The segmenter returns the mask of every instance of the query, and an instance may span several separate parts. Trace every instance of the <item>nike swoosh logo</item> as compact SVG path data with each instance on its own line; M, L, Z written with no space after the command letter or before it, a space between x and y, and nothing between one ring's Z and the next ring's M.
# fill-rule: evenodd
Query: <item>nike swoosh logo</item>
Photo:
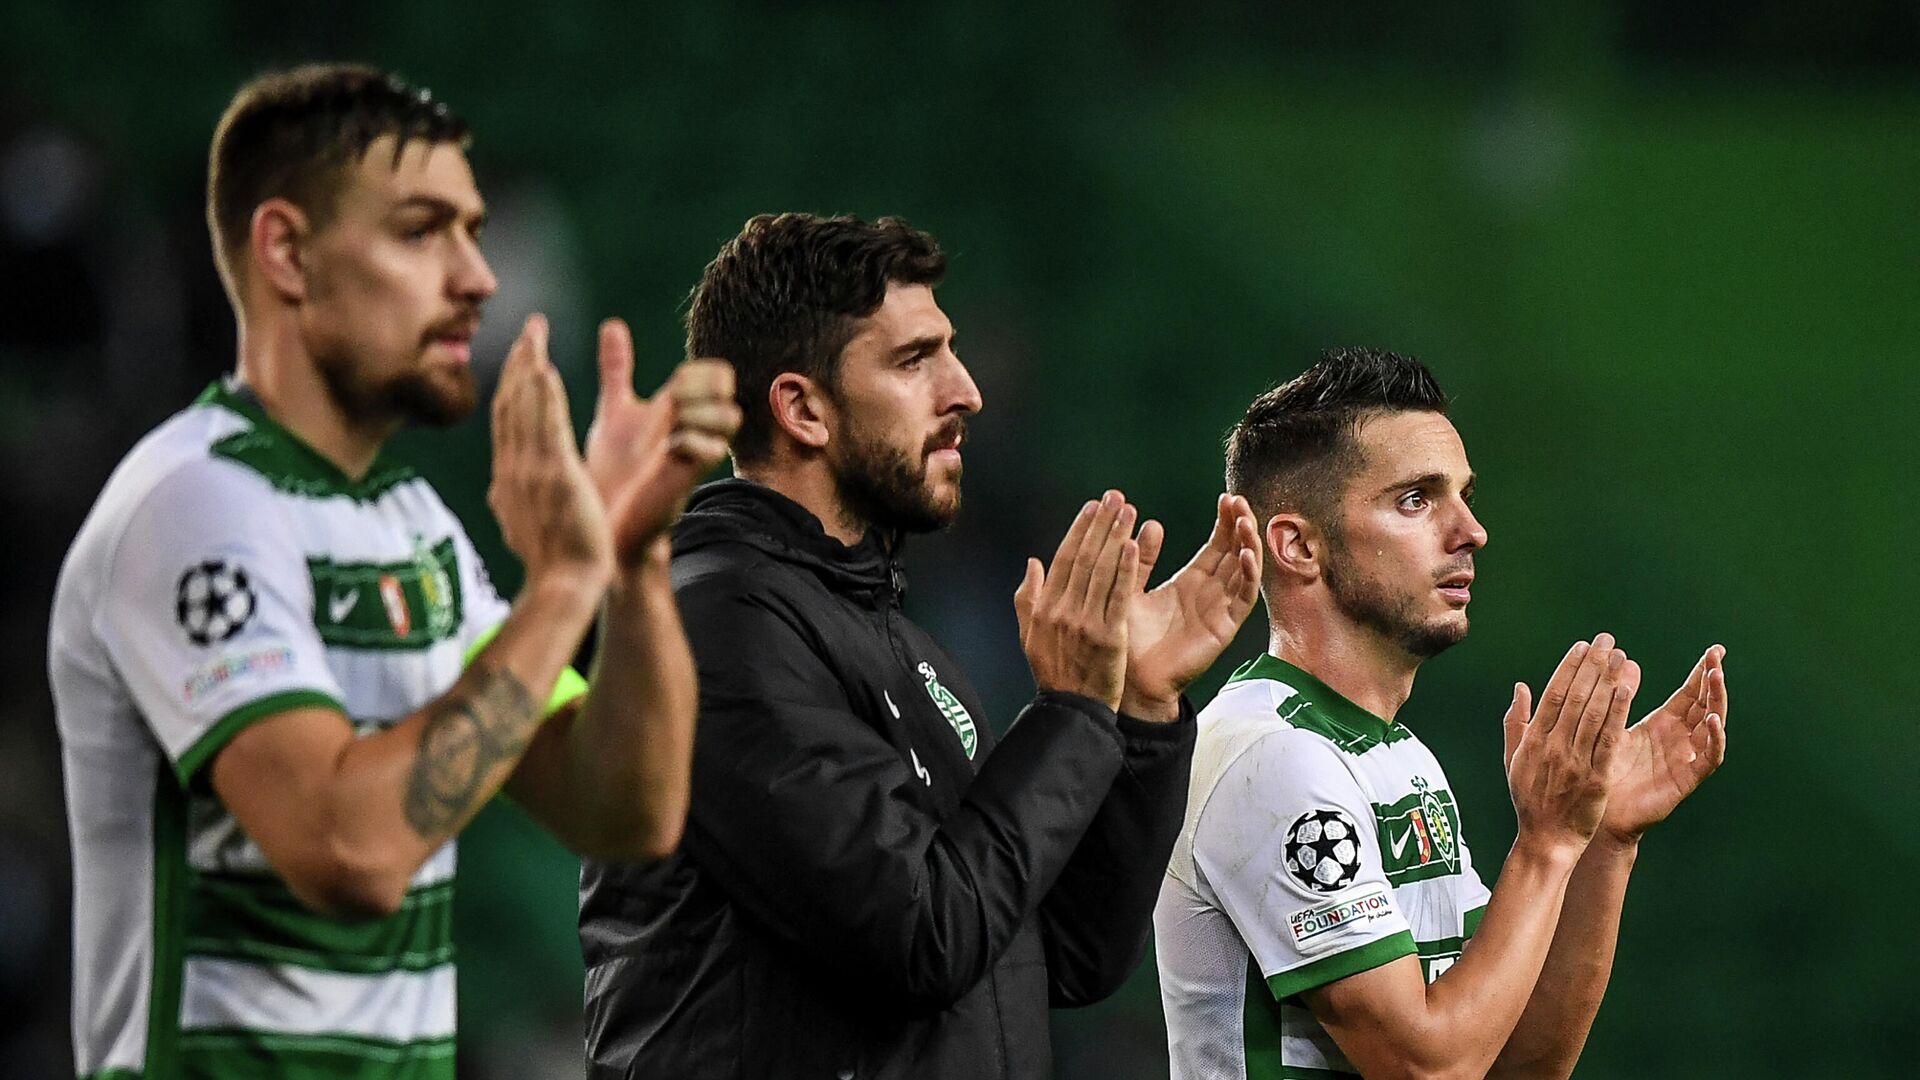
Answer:
M1406 831L1402 833L1396 838L1390 839L1391 854L1396 860L1400 858L1414 830L1410 825Z
M901 715L897 707L890 697L890 693L883 688L883 698L892 715L895 719L899 719Z
M923 780L924 785L931 787L931 778L930 774L921 763L917 756L917 752L910 747L910 754L916 775Z
M337 624L343 621L356 605L361 591L357 587L345 594L335 593L329 600L328 605L330 621Z

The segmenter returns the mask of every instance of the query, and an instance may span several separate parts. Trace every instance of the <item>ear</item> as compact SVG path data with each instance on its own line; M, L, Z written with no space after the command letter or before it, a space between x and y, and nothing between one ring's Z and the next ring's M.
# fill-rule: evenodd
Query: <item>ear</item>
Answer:
M294 301L304 299L307 293L305 271L306 243L311 234L310 224L305 212L285 198L271 198L256 207L250 221L249 238L249 273L255 275L283 300Z
M1321 554L1324 541L1315 527L1298 513L1284 512L1270 518L1264 527L1267 557L1271 572L1304 584L1318 579L1322 570Z
M771 382L768 392L768 401L774 426L805 449L823 450L831 440L830 421L832 408L830 400L813 380L797 372L783 372Z

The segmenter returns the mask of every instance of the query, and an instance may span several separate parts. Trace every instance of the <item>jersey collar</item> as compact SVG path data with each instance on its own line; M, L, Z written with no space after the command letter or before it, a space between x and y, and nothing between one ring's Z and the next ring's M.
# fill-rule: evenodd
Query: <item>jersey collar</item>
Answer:
M1306 671L1271 654L1262 654L1237 669L1229 679L1229 683L1260 679L1278 681L1293 688L1309 701L1329 721L1371 742L1390 743L1412 735L1403 725L1386 721L1349 700Z

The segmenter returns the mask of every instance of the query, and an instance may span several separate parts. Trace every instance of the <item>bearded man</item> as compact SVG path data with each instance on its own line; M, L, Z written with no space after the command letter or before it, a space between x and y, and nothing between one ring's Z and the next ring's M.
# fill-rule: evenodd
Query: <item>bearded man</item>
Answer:
M933 292L946 263L933 238L900 222L788 214L754 218L708 267L689 308L689 349L735 363L743 425L733 452L738 478L701 489L674 535L673 581L700 673L701 712L688 831L681 854L648 868L590 861L583 877L581 930L587 970L587 1043L592 1077L1046 1077L1051 1071L1047 1007L1093 1003L1111 993L1142 957L1157 884L1181 816L1195 724L1180 692L1217 657L1253 604L1259 547L1245 503L1222 496L1210 542L1162 588L1140 592L1162 538L1115 490L1083 506L1048 569L1031 560L1014 602L1039 695L998 739L965 675L933 638L902 615L901 536L946 526L958 512L966 422L983 404Z

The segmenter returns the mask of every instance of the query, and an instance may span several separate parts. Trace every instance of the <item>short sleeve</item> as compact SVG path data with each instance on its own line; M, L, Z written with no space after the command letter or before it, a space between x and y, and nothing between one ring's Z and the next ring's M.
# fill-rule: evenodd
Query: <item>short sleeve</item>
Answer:
M132 698L183 784L189 783L227 741L248 724L293 707L324 706L345 713L341 691L328 665L313 616L313 594L306 559L283 516L271 508L272 491L261 478L228 463L210 460L180 468L156 485L131 516L110 563L94 627Z
M1193 851L1198 869L1249 949L1275 999L1283 999L1417 952L1407 921L1397 907L1381 863L1372 804L1336 749L1311 733L1289 730L1263 737L1225 771L1197 822Z

